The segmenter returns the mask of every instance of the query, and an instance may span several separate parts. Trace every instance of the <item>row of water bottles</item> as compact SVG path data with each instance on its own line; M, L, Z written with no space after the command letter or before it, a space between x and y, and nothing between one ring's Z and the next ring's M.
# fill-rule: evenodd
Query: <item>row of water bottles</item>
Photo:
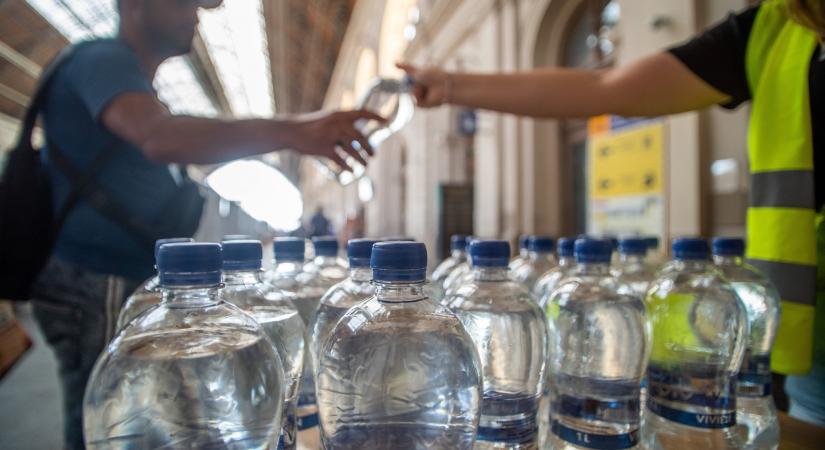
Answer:
M304 240L287 238L275 240L275 268L265 275L261 270L261 244L255 240L218 244L162 243L156 252L158 276L128 300L119 332L97 363L83 405L86 438L89 448L295 448L296 438L302 448L317 448L320 423L320 444L329 449L594 448L775 448L777 435L766 362L776 324L776 296L769 284L741 265L740 241L718 241L725 276L708 262L707 244L700 240L677 240L674 244L676 259L661 270L658 280L635 269L631 284L627 267L646 267L638 240L621 240L622 258L611 273L612 242L597 239L559 240L559 262L544 254L539 266L536 255L553 252L552 240L533 237L526 268L510 270L508 242L455 238L453 255L426 282L427 253L422 243L357 240L349 242L349 273L338 258L335 240L317 240L315 261L304 265ZM647 409L643 415L639 402L649 355ZM651 284L646 307L638 293L645 281ZM738 393L741 422L754 425L734 427ZM736 295L728 281L750 293Z

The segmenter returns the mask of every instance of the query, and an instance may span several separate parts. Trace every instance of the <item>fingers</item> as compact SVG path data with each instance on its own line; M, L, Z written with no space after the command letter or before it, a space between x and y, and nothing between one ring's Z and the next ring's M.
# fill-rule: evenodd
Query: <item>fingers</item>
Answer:
M375 154L374 150L370 144L368 140L363 134L358 131L354 129L349 129L344 132L350 141L356 141L365 152L370 156L374 156Z
M386 123L387 119L371 111L367 110L354 110L352 111L347 111L345 114L347 115L347 119L353 122L360 120L374 120L382 123Z
M352 140L346 138L338 143L342 150L357 161L364 166L366 166L367 162L358 150L353 147Z
M408 63L401 62L397 62L396 67L403 70L409 75L414 77L417 71L417 68L412 65Z
M329 156L329 160L330 159L334 162L342 169L348 171L352 173L354 172L352 167L339 155L338 156L337 152L333 152L333 154Z

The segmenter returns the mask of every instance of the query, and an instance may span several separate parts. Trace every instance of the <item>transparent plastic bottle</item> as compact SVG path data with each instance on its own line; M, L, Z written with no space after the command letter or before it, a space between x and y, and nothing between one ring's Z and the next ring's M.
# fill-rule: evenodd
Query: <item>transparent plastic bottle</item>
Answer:
M347 246L350 271L350 276L346 279L333 287L321 298L311 335L313 369L317 372L320 350L340 318L351 308L373 296L375 291L372 281L372 272L370 268L370 262L372 247L377 241L369 239L355 239L349 241Z
M302 372L304 357L304 341L305 327L297 309L292 302L290 295L273 287L263 281L262 262L262 246L260 241L254 240L223 241L223 278L225 286L220 295L222 299L249 314L258 322L277 349L283 365L285 377L285 396L282 431L278 448L289 449L296 449L296 416L299 384Z
M529 257L529 252L528 248L530 236L528 235L521 235L519 238L519 253L516 257L511 260L509 264L509 268L511 272L517 270L520 266L526 262Z
M570 273L576 269L574 254L574 248L575 238L561 238L557 240L558 265L546 272L539 278L534 287L532 293L533 297L538 303L543 311L551 294Z
M345 279L349 275L347 262L338 256L339 250L339 244L336 236L325 236L321 237L313 237L312 240L314 252L314 258L304 266L304 271L308 273L316 273L321 277L326 279L329 284L335 284Z
M539 278L553 268L557 266L557 262L554 255L555 241L553 238L545 236L531 236L528 242L528 257L524 264L510 273L513 280L520 283L530 292L532 292Z
M384 141L397 132L410 122L414 114L415 103L410 91L414 83L407 77L402 79L375 78L358 102L356 109L365 109L376 113L388 120L383 123L372 121L360 121L355 125L367 139L373 149L377 149ZM318 165L330 176L337 179L341 185L345 186L362 177L365 172L366 168L350 156L343 152L338 152L353 169L352 171L344 171L333 162L326 159L317 159ZM356 141L352 141L352 145L365 159L369 157Z
M575 255L577 266L574 273L555 290L547 304L547 313L549 336L548 355L552 405L550 445L554 449L621 449L640 448L640 383L645 370L650 347L649 333L643 300L635 296L622 293L620 284L610 273L609 265L613 247L608 240L583 238L575 241Z
M221 301L218 291L221 285L221 247L217 244L181 243L163 245L158 252L157 264L163 298L161 304L127 324L101 354L90 377L84 400L84 428L86 449L150 449L169 448L214 449L272 449L278 444L285 389L283 368L276 348L256 321L236 307Z
M431 294L433 299L440 302L444 299L444 283L446 279L455 267L467 261L467 249L469 237L461 234L451 236L451 255L439 264L433 272L430 278L430 283L432 286Z
M374 244L371 260L376 291L375 296L350 309L334 328L321 353L318 374L318 397L321 415L322 436L325 448L340 450L472 449L479 416L481 377L479 360L472 340L457 317L446 308L424 295L424 288L427 262L426 249L423 244L410 242L385 242Z
M309 449L320 449L320 438L318 426L318 416L311 356L311 341L309 333L312 329L317 308L323 295L334 283L330 280L321 276L316 272L304 272L304 265L306 246L305 240L300 238L284 237L275 239L273 246L275 259L273 268L266 276L266 280L275 287L289 293L303 320L306 329L303 373L299 388L297 427L299 447Z
M659 266L662 262L662 253L660 247L660 238L656 236L649 236L645 238L648 248L647 257L649 263L654 266Z
M117 323L117 330L121 329L132 320L143 312L160 303L161 297L158 274L157 274L141 284L127 299L120 311ZM158 252L161 246L166 244L177 243L194 242L192 238L170 238L168 239L160 239L155 242L154 256L157 261Z
M460 286L468 282L472 281L473 278L471 262L469 258L465 258L465 260L454 267L445 278L443 282L443 297L440 299L434 299L446 306L446 299ZM465 240L465 254L469 254L469 247L475 238L468 236Z
M648 250L648 244L645 238L631 237L624 237L619 240L618 246L619 260L612 270L612 274L623 284L630 288L631 292L643 300L651 284L656 278L656 269L647 262L646 257Z
M473 281L458 288L455 294L448 299L448 306L458 317L473 340L481 362L483 383L480 420L474 449L538 449L538 411L543 381L547 335L544 314L521 285L510 280L508 267L510 248L508 241L476 240L471 244L470 255L473 262Z
M736 378L745 353L748 326L745 308L731 287L709 260L708 244L705 240L696 238L680 238L673 241L674 262L669 270L661 273L648 292L646 303L652 331L652 349L647 375L648 389L643 434L648 449L738 449L744 445L736 428Z
M744 448L764 450L778 448L780 433L776 409L771 392L770 355L779 322L780 312L780 298L777 290L770 280L755 269L743 262L745 243L741 238L716 238L713 242L714 263L731 285L746 309L749 323L749 334L747 338L745 358L738 375L737 390L737 424L747 429L747 440Z

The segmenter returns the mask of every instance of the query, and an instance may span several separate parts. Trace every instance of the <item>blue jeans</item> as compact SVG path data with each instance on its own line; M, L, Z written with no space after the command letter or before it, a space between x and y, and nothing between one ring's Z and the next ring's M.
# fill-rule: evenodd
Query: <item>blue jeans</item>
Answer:
M66 449L73 450L83 449L82 405L87 380L100 353L112 338L120 306L139 283L115 276L92 272L53 257L38 278L34 288L33 305L34 315L57 360L63 397L64 425L64 444Z

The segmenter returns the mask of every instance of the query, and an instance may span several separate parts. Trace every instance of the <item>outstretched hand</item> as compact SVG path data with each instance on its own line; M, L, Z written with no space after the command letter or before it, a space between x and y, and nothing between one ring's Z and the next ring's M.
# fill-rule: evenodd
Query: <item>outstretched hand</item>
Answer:
M405 63L399 63L395 65L404 71L414 80L413 93L419 107L436 107L449 102L450 88L450 84L449 75L445 71L435 68L421 68Z
M372 112L364 110L353 110L351 111L319 112L299 116L294 119L294 131L291 147L300 154L327 158L339 165L342 169L352 171L352 167L345 161L345 157L341 152L353 158L366 167L367 162L362 150L369 156L373 156L374 152L367 139L356 127L356 122L373 120L381 122L387 122L384 118Z

